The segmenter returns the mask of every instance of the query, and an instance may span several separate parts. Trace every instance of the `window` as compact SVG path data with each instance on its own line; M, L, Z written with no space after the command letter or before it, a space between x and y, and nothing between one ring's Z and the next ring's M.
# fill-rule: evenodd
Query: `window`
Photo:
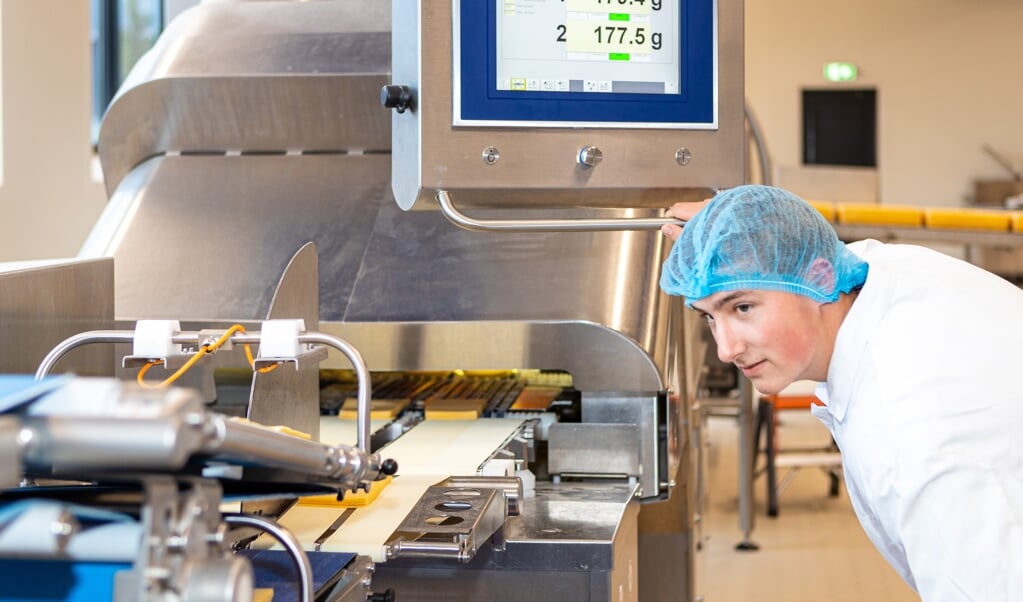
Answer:
M94 145L98 139L99 125L111 100L130 70L142 55L152 47L164 26L163 0L91 0L93 84L92 138Z
M803 90L802 96L803 110L803 164L876 167L876 91L872 89L850 89L846 90Z

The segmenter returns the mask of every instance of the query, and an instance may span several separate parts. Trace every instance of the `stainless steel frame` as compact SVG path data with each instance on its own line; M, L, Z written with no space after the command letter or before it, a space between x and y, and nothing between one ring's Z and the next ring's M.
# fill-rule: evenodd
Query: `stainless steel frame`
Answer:
M635 489L624 483L583 484L577 489L539 484L537 497L504 524L505 553L485 545L467 567L383 564L376 575L391 574L414 593L418 574L459 578L452 595L467 594L481 578L490 592L513 591L514 600L546 590L563 593L582 583L589 599L684 599L692 596L692 499L689 489L687 326L679 319L682 304L661 294L656 285L667 244L654 231L508 231L488 235L454 228L438 211L401 211L417 198L445 189L481 223L638 220L650 229L664 222L661 209L680 198L702 199L710 190L742 182L742 13L739 0L718 0L719 129L695 131L507 131L451 127L450 2L335 2L263 2L203 3L176 20L113 101L101 131L99 148L111 201L80 253L82 257L114 257L118 324L144 318L174 318L193 329L260 321L272 309L277 279L296 250L313 241L318 259L318 329L352 343L372 370L400 370L545 368L567 370L584 394L608 393L627 405L637 391L664 399L675 436L665 444L679 460L658 463L656 483L643 485L643 491L675 488L669 502L639 507ZM613 157L636 157L627 167L610 160L589 171L555 168L559 156L577 157L580 144L601 145ZM389 83L411 83L419 101L413 110L394 116L378 104L380 88ZM486 171L477 149L500 143L503 156L496 170ZM592 521L573 522L565 516L614 495ZM602 546L598 562L583 566L590 544ZM625 416L642 422L640 437L652 436L646 417ZM683 145L693 158L684 167L675 154ZM333 353L326 366L347 367L346 359ZM553 528L577 534L571 541L544 531ZM642 447L640 463L650 459L650 448Z

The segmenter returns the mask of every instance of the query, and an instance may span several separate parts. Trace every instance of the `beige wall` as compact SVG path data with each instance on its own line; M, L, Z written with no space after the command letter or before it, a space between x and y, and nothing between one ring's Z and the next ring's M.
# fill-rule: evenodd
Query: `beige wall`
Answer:
M90 170L92 154L90 144L91 79L89 0L0 0L0 37L2 64L2 91L3 180L0 184L0 261L74 256L106 203L102 184L93 180Z
M974 178L1000 178L1006 172L980 149L986 143L1023 162L1023 70L1017 63L1023 8L1022 0L866 0L855 2L832 0L746 0L747 98L762 127L775 165L799 166L800 158L800 89L838 85L823 82L822 65L831 60L851 61L859 65L861 77L855 85L877 87L879 107L879 195L882 202L936 205L963 205L971 194ZM2 83L3 180L0 189L0 261L70 256L76 253L106 202L103 188L91 175L89 136L91 80L88 0L0 0Z
M966 204L972 193L975 178L1003 178L1009 174L981 149L985 142L1018 162L1023 161L1023 69L1018 62L1023 55L1023 3L1019 0L746 0L746 55L747 99L762 127L774 164L796 166L801 162L800 91L804 88L863 86L878 89L878 182L880 202L946 206ZM860 79L852 84L828 84L821 75L824 62L849 60L860 68Z

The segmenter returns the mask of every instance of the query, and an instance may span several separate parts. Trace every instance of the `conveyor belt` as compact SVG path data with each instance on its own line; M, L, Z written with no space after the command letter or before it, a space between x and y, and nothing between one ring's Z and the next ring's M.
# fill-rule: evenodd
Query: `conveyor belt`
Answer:
M519 419L506 418L462 421L427 421L420 423L396 441L381 450L381 455L398 461L399 473L370 506L355 509L297 506L288 511L278 522L296 535L306 548L326 551L351 552L371 557L374 562L386 561L385 543L421 497L428 487L450 476L476 476L479 467L517 431L523 422ZM338 521L343 521L333 534L323 537Z

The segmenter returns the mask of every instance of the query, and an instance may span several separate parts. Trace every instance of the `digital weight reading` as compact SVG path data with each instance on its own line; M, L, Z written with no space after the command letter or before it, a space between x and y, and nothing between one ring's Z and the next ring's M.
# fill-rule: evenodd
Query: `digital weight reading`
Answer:
M497 45L495 89L505 91L653 94L678 94L681 87L679 61L680 21L678 0L496 0L498 9L496 29Z
M715 0L453 0L453 126L567 127L711 129L717 128L717 29Z

